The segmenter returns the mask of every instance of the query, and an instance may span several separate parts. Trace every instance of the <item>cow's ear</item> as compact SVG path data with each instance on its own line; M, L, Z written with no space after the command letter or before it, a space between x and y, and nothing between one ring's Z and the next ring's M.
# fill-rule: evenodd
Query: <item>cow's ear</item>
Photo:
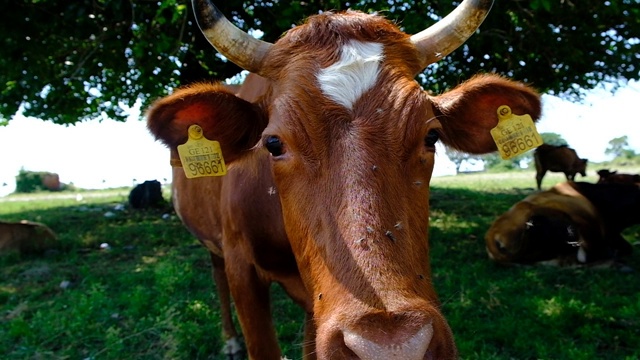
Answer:
M497 150L496 145L490 134L490 130L498 124L497 108L507 104L515 115L529 114L536 122L539 118L541 113L541 103L539 94L531 88L521 83L512 81L494 74L485 74L476 76L450 91L438 96L431 98L436 116L440 121L443 127L442 141L447 145L458 150L478 154Z
M148 128L153 135L172 149L186 142L188 138L188 128L195 124L201 126L205 137L219 142L226 162L232 162L257 143L268 121L266 115L259 106L239 98L227 90L221 85L201 83L176 90L173 94L159 100L151 106L146 115Z

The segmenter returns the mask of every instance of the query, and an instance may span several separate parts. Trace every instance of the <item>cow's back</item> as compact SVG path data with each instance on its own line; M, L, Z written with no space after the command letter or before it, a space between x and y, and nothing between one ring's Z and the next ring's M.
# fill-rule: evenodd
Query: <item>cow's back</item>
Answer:
M571 186L594 205L607 224L615 231L619 232L630 226L640 223L640 186L632 184L618 183L601 183L595 184L583 182L574 182L568 184Z
M45 251L57 243L57 237L53 231L43 224L24 220L19 222L10 222L0 221L0 252L11 251L16 250L22 253L37 253Z
M561 172L578 172L579 170L580 159L574 149L564 146L558 147L544 144L538 147L534 153L536 167L544 171Z

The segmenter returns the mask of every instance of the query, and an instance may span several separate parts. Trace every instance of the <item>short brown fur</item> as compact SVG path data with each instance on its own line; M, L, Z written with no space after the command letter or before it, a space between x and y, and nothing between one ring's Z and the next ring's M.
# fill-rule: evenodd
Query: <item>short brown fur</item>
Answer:
M508 105L517 113L530 113L536 120L540 110L539 97L530 88L494 75L485 75L440 96L430 96L413 80L418 66L417 53L405 35L382 17L353 13L315 15L274 44L261 72L268 80L242 86L267 86L262 96L250 100L238 99L216 85L202 85L198 90L178 89L173 95L156 103L148 112L149 129L172 149L185 138L186 130L192 122L203 126L206 138L220 141L230 172L224 178L187 180L174 168L174 200L185 224L201 239L218 259L224 259L224 273L234 300L250 359L279 359L281 355L272 322L268 294L269 283L278 282L307 313L303 356L307 359L353 359L371 349L346 334L386 349L398 347L402 342L415 337L426 350L411 355L416 359L454 359L458 355L450 328L443 317L431 278L428 241L429 184L435 156L434 142L439 134L444 143L461 150L481 153L496 149L487 131L497 124L497 106ZM316 74L339 58L340 46L350 41L383 43L384 54L376 84L347 110L321 91ZM207 226L206 234L196 230Z

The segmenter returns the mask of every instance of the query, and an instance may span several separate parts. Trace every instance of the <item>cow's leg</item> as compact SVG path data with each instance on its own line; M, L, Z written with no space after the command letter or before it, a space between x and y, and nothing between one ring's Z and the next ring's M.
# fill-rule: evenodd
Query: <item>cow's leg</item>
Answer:
M257 273L255 267L247 261L247 255L242 253L241 246L237 246L228 252L229 247L225 247L225 262L231 294L234 300L238 317L244 336L245 345L249 359L256 360L280 360L281 354L272 320L269 293L269 283L261 279Z
M302 349L303 359L308 360L312 360L316 359L316 349L315 342L316 332L315 321L313 318L313 305L309 295L300 277L297 275L286 278L282 278L278 281L282 287L293 300L305 310L304 337L302 345Z
M241 360L244 356L240 340L232 319L231 303L229 286L226 272L224 259L210 252L212 263L212 276L216 285L218 295L220 303L220 308L223 331L223 337L225 340L225 344L223 348L223 352L226 356L228 360Z
M576 173L575 175L575 173L573 174L569 173L565 173L566 180L569 181L574 181Z
M537 186L538 190L541 190L541 186L542 180L546 173L546 170L537 170L536 174L536 178Z

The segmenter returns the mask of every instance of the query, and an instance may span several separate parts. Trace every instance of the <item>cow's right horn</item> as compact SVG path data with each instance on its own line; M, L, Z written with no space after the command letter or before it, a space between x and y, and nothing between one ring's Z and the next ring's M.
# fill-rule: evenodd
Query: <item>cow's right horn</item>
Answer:
M423 69L430 64L440 60L463 44L478 28L488 14L493 4L493 0L465 0L447 16L428 28L412 36L411 40L421 54L421 67Z
M210 0L192 0L192 3L198 25L201 30L210 43L223 55L235 64L246 70L259 74L265 56L272 45L271 43L262 41L251 36L231 23Z

